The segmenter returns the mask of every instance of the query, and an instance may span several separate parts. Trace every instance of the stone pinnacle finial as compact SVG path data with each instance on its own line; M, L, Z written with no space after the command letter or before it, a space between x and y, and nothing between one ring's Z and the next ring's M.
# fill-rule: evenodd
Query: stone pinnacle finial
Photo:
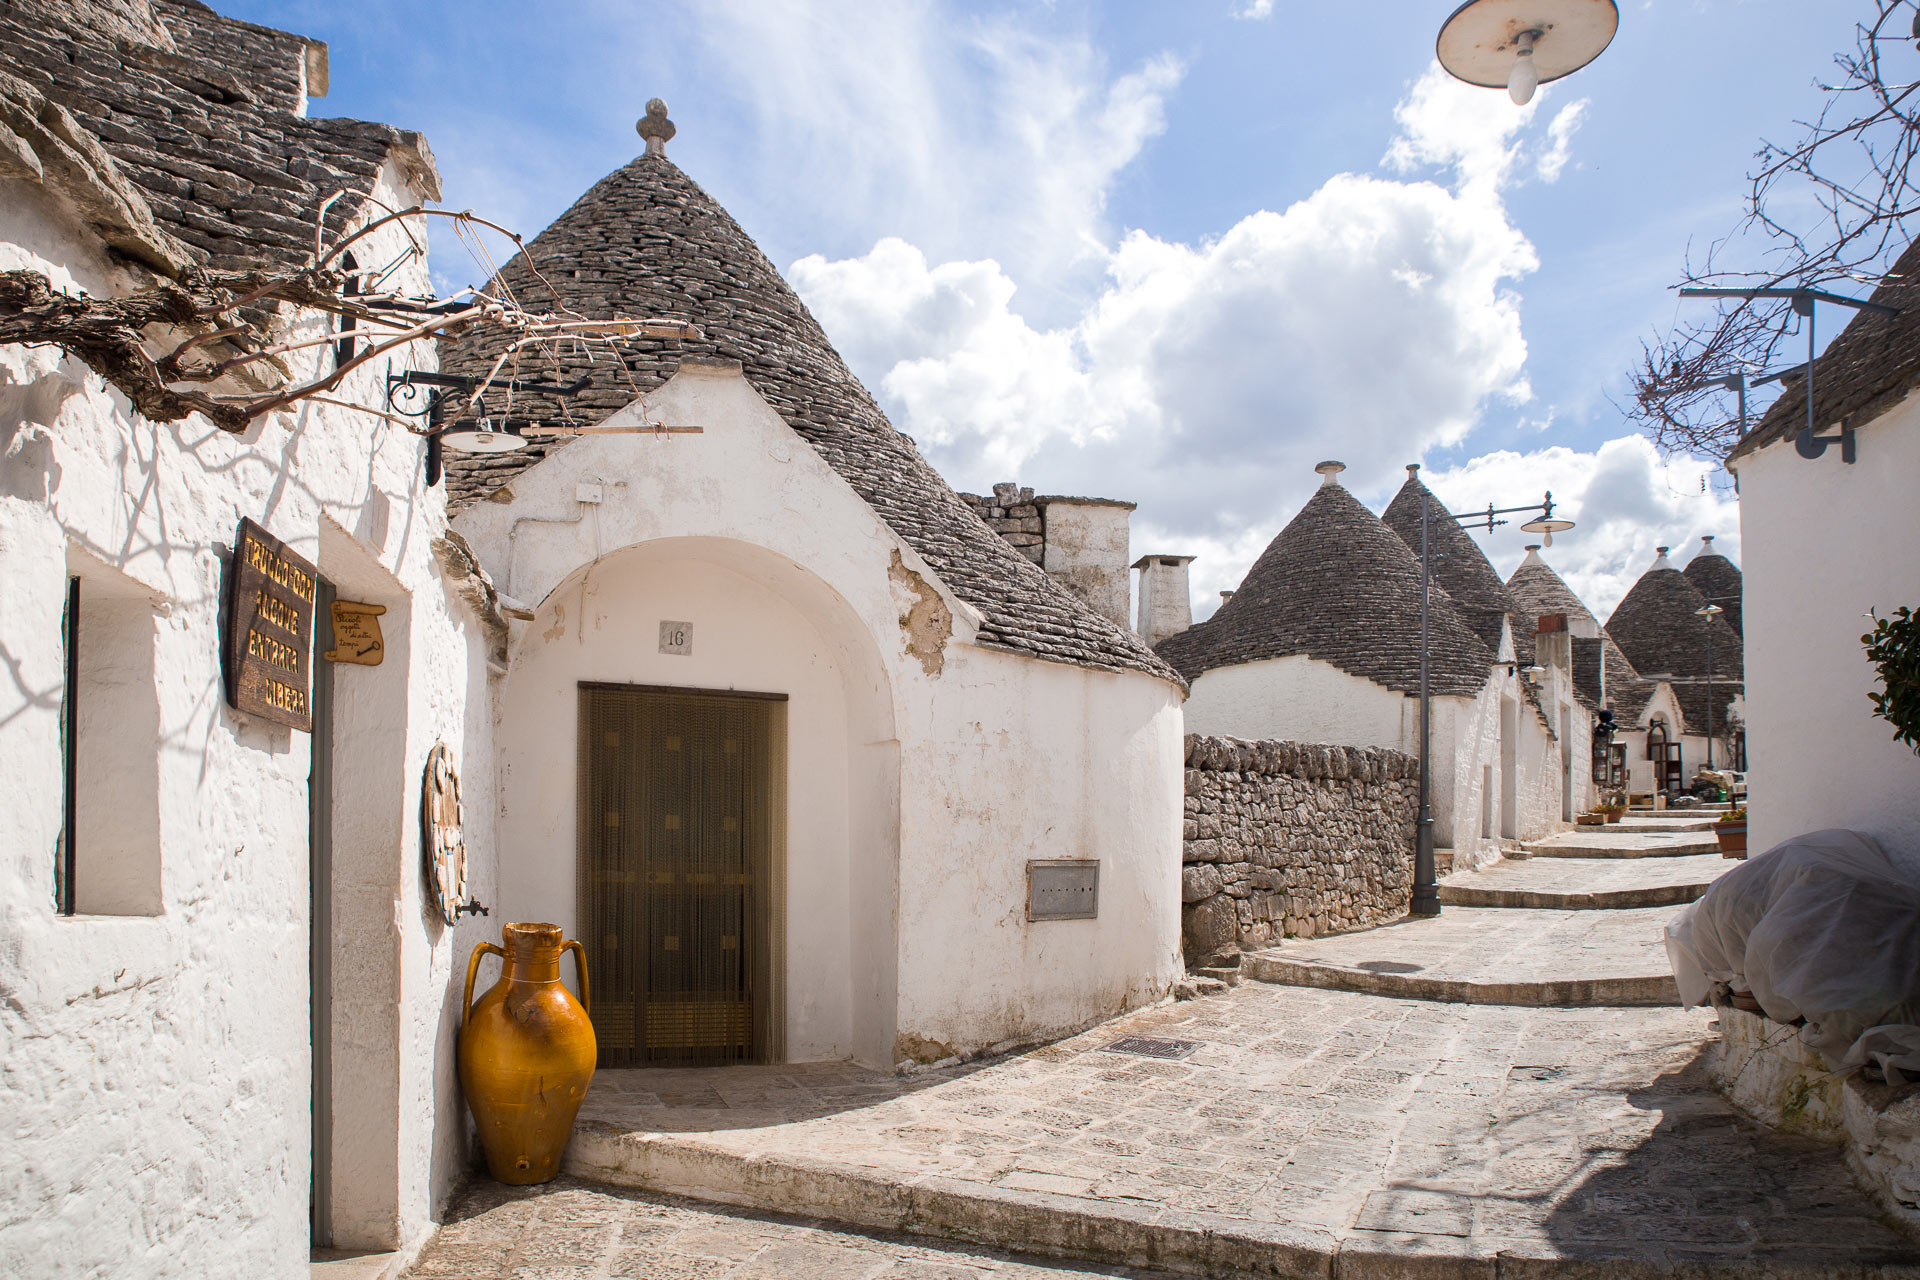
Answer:
M664 144L675 136L677 128L667 116L668 108L664 100L656 97L646 103L646 115L636 124L636 130L646 142L646 156L664 158Z
M1329 460L1317 464L1314 470L1323 477L1323 487L1337 485L1337 475L1346 469L1343 462Z
M1703 545L1702 550L1702 554L1708 554L1712 553L1712 544L1716 535L1702 535L1702 541Z
M1421 470L1421 464L1407 464L1405 468L1410 479L1417 479L1419 471Z

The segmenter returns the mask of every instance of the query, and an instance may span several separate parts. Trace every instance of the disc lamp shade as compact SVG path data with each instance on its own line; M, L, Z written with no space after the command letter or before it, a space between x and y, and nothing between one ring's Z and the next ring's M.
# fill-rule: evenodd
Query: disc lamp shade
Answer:
M1564 77L1592 62L1608 47L1617 30L1619 17L1615 0L1467 0L1443 24L1436 43L1436 55L1443 68L1462 82L1482 87L1507 88L1514 102L1523 105L1530 100L1536 86Z
M443 448L457 452L476 454L504 453L525 448L528 442L521 436L495 426L491 419L482 418L470 423L457 425L444 431L439 439Z
M1543 545L1551 547L1554 533L1563 532L1576 526L1574 521L1558 518L1539 518L1524 523L1521 527L1522 531L1543 535Z

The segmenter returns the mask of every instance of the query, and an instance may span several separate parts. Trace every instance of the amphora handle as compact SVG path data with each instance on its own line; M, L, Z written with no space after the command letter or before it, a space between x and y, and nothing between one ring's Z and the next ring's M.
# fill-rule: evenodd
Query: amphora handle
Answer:
M506 956L502 948L492 943L483 941L477 944L470 957L463 1002L461 1028L465 1029L470 1015L473 998L473 992L478 966L483 956L489 952L502 958L504 964Z
M575 959L580 991L580 1002L583 1010L590 1014L589 981L583 946L578 940L570 940L562 943L562 950L571 951Z

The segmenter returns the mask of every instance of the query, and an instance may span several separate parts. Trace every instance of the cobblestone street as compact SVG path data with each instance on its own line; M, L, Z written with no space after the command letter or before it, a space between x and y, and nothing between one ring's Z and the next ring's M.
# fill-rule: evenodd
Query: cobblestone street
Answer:
M457 1280L517 1276L935 1276L1133 1274L975 1253L931 1236L1198 1275L1453 1275L1490 1277L1532 1263L1548 1274L1667 1275L1695 1265L1730 1274L1920 1276L1920 1245L1886 1221L1829 1145L1776 1132L1741 1117L1712 1086L1706 1056L1717 1051L1712 1011L1610 1006L1606 1000L1531 998L1584 972L1667 979L1658 939L1674 908L1610 910L1447 909L1442 917L1276 947L1249 960L1280 958L1386 978L1473 971L1512 981L1512 1002L1406 999L1368 991L1250 981L1216 996L1139 1011L1055 1043L993 1061L900 1075L838 1063L700 1070L604 1071L595 1080L568 1156L569 1173L642 1191L511 1191L481 1181L413 1275ZM1611 891L1710 878L1726 865L1700 860L1685 873L1649 838L1649 856L1504 864L1485 877L1563 892L1584 884ZM788 1221L711 1208L715 1200L802 1216ZM919 1231L912 1241L860 1231Z

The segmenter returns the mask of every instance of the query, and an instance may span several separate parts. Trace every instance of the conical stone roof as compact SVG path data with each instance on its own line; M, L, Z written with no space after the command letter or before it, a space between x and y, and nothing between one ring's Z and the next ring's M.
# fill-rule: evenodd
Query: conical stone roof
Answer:
M600 181L505 266L495 282L532 310L567 308L591 318L662 317L689 321L701 331L697 339L636 340L620 358L562 353L558 369L544 359L537 368L542 380L593 379L590 388L561 406L524 393L515 399L513 416L598 422L665 382L688 356L738 360L749 383L959 596L986 616L978 642L1028 655L1109 670L1136 670L1172 680L1174 673L1128 630L1095 613L995 535L893 427L775 267L724 209L664 155L642 155ZM449 498L456 509L491 494L565 440L504 454L447 456ZM484 374L502 347L500 334L472 334L442 347L442 370L465 375Z
M1232 595L1209 620L1163 641L1156 649L1190 681L1215 668L1303 654L1403 693L1417 694L1419 687L1420 567L1402 539L1338 483L1325 483L1269 545ZM1437 695L1473 696L1486 683L1493 655L1454 608L1446 592L1436 586L1430 604L1431 690Z
M1506 584L1521 616L1536 622L1541 615L1561 614L1587 622L1599 630L1604 681L1603 698L1597 698L1576 680L1576 689L1591 706L1610 705L1629 723L1636 722L1654 692L1654 682L1641 678L1616 643L1581 600L1539 554L1537 548L1529 547L1528 554Z
M1742 613L1743 580L1740 570L1724 555L1714 550L1712 535L1703 537L1701 548L1682 571L1707 600L1723 608L1725 621L1737 635L1743 636Z
M1670 676L1682 679L1703 679L1708 675L1710 634L1712 671L1716 681L1738 682L1743 675L1741 641L1723 618L1704 619L1695 615L1708 602L1693 582L1667 559L1667 548L1661 548L1655 562L1620 602L1605 626L1636 670L1649 677Z
M1409 467L1409 477L1381 517L1403 540L1417 559L1420 553L1422 533L1422 496L1429 502L1427 534L1434 575L1447 592L1455 608L1491 653L1498 654L1502 628L1516 608L1510 593L1476 541L1446 510L1419 479L1416 467ZM1522 627L1514 626L1515 656L1530 660L1530 652L1522 654Z

